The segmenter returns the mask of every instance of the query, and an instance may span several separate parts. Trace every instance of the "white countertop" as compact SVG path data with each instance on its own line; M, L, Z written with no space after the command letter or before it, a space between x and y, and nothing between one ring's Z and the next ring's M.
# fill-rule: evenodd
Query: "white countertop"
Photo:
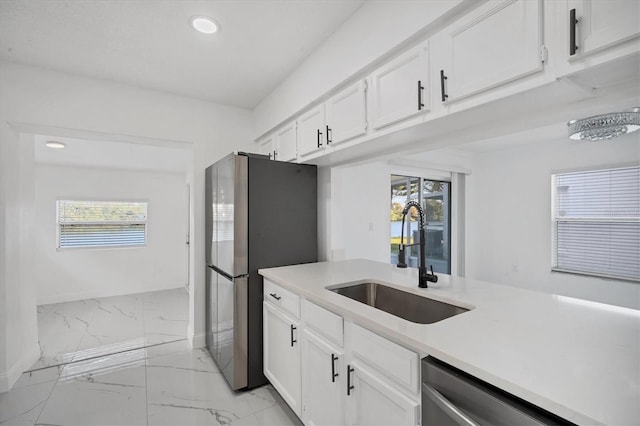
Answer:
M264 269L258 271L266 278L377 333L417 351L422 356L431 355L519 397L575 423L585 424L640 425L640 311L584 301L577 299L440 274L438 284L429 283L429 289L417 288L417 269L399 269L393 265L365 260L337 261ZM424 325L410 322L324 289L328 287L363 280L382 282L424 296L473 309L437 323Z

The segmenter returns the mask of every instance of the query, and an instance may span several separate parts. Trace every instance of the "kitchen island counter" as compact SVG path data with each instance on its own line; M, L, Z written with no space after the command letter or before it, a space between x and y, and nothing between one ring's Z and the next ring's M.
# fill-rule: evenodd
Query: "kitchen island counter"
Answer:
M480 281L440 274L438 283L430 283L427 289L418 288L417 269L399 269L393 265L366 260L349 260L337 262L323 262L259 270L264 277L368 329L418 352L422 356L430 355L570 421L581 424L640 425L640 311ZM417 294L470 309L465 313L431 324L413 323L330 291L325 288L366 281L379 282Z

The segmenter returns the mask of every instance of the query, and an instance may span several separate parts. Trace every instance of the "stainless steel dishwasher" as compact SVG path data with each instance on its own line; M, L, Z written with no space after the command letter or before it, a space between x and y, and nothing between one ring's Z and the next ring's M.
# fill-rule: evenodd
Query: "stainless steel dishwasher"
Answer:
M503 425L507 426L526 425L569 425L574 424L495 387L432 357L427 357L422 360L422 426L464 425L468 426L483 425Z

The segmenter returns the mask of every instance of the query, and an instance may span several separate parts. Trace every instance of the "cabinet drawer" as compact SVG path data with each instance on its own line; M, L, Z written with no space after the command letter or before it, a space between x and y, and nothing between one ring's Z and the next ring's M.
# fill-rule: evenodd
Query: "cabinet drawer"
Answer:
M285 289L270 281L265 279L264 282L264 300L269 302L292 315L298 320L300 317L300 300L299 296Z
M343 346L343 318L305 299L303 299L301 304L302 318L305 322L305 325L321 334L341 347Z
M350 329L351 335L352 350L354 355L371 365L390 379L415 394L419 393L419 381L420 377L419 364L419 355L403 347L352 323Z

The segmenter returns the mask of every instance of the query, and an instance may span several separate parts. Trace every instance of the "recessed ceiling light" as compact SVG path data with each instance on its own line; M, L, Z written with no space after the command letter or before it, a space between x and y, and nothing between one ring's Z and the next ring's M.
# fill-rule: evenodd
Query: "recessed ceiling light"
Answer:
M212 18L204 16L193 16L190 20L192 27L198 31L202 33L208 34L212 34L220 30L220 26Z
M51 141L47 141L45 145L46 147L54 149L60 149L65 148L65 144L60 142Z

